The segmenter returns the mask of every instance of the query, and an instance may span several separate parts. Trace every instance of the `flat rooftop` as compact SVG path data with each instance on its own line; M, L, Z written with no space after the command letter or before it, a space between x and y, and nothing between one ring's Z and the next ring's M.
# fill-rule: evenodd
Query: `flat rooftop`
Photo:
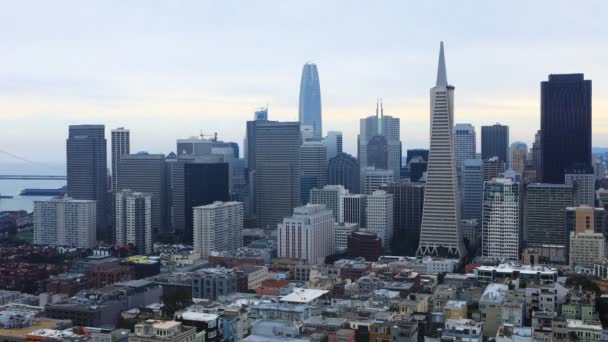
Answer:
M302 303L309 303L330 292L326 290L311 289L299 288L295 288L291 293L287 295L280 298L280 300L285 302Z

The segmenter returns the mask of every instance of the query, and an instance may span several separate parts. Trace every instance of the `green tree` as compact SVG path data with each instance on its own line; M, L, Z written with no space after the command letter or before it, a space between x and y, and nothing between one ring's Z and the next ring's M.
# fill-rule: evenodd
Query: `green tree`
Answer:
M187 292L183 291L168 291L163 293L163 296L161 297L163 305L162 309L162 313L164 317L168 319L172 319L177 311L181 310L189 306L193 303L191 296Z

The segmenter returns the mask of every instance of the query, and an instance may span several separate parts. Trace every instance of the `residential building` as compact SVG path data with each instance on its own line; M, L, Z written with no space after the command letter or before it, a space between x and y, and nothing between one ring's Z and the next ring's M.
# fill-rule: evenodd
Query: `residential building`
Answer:
M481 315L481 320L484 322L483 337L495 337L499 327L502 323L502 305L509 290L507 285L495 283L490 283L487 287L479 301L479 308Z
M182 325L182 323L175 321L168 321L146 320L146 321L136 324L134 328L135 332L130 334L129 341L140 342L159 342L163 341L174 342L190 342L194 340L196 333L196 329L193 327Z
M192 298L202 298L212 300L216 300L221 296L225 296L237 292L237 276L235 272L231 270L220 268L209 268L195 271L192 276Z
M521 219L521 189L519 183L506 178L496 178L492 181L486 181L484 185L483 215L482 226L482 256L499 260L519 260L520 235Z
M97 208L96 202L92 200L79 200L66 197L65 198L36 201L34 203L34 215L33 243L54 246L70 246L80 248L89 248L94 247L97 243L96 234L97 220L96 222Z
M569 264L573 267L579 267L589 269L593 269L594 265L602 261L605 256L605 245L606 241L603 233L596 233L592 230L588 230L584 232L570 232Z
M115 230L116 244L119 246L134 246L138 254L148 255L152 253L152 245L153 237L152 222L153 198L151 194L131 191L126 189L115 192Z
M566 221L566 232L568 239L566 245L566 256L568 257L570 253L570 233L574 232L577 233L584 233L588 232L595 233L599 233L604 236L606 235L605 231L606 227L606 213L604 208L596 208L584 206L580 206L578 207L567 207L565 215Z
M291 217L284 218L282 223L278 224L278 256L281 258L287 258L303 260L310 264L323 264L326 257L334 253L335 249L335 238L333 214L331 210L326 209L324 205L316 204L308 204L308 205L295 208Z
M240 202L217 202L193 208L193 224L194 252L199 253L202 258L206 258L210 256L212 252L230 251L234 251L243 246L243 204Z
M467 254L463 244L462 233L460 227L460 205L454 148L453 125L453 105L454 87L448 84L443 46L441 42L436 86L431 89L431 128L430 147L425 193L419 248L417 254L422 255L439 255L444 254L461 257Z

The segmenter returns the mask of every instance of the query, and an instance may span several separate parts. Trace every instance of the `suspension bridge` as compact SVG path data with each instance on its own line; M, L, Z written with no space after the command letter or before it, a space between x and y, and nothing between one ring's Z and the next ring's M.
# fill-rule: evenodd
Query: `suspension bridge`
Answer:
M37 174L4 174L0 169L0 180L65 180L68 178L64 175L59 175ZM11 159L20 161L37 166L38 167L43 167L48 170L57 170L57 167L52 166L44 163L33 161L10 152L2 150L0 150L0 157L7 157Z

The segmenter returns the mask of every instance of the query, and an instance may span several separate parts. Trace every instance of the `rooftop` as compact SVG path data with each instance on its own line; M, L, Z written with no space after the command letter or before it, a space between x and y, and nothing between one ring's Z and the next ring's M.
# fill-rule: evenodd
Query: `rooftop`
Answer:
M311 289L299 288L295 288L291 293L287 295L280 298L280 300L285 302L300 303L309 303L330 292L326 290Z

